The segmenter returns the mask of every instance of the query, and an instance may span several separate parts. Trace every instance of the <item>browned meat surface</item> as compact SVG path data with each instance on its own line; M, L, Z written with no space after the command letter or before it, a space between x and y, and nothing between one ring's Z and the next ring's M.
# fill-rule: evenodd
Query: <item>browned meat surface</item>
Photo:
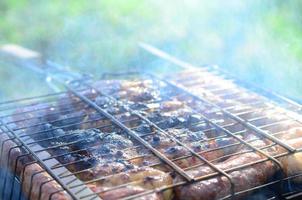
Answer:
M206 179L196 183L181 187L176 188L175 192L179 199L198 200L208 199L207 200L222 198L230 194L231 183L226 177L219 175L214 178ZM241 169L235 170L229 173L231 179L235 185L235 191L241 191L261 185L267 182L279 169L275 163L271 161L268 161L253 165ZM219 169L226 170L267 158L265 156L252 152L232 157L227 160L216 165ZM295 154L279 158L285 171L288 176L302 172L300 165L299 165L302 161L301 153L295 153ZM203 167L203 166L189 171L190 175L194 177L201 177L214 172L210 167ZM287 143L296 148L302 148L302 139L300 138L288 140ZM280 147L275 147L267 150L267 154L274 155L284 153L284 149ZM266 145L260 141L259 141L254 145L259 147ZM247 194L246 193L236 197L240 199L244 198ZM302 180L296 179L297 182Z
M22 173L24 173L24 180L22 180L23 184L23 190L26 195L30 195L31 200L38 200L39 195L40 191L40 185L45 182L46 182L42 188L41 199L49 199L50 195L53 193L52 199L61 200L71 200L71 197L65 192L59 192L63 188L59 184L54 181L47 182L52 179L50 175L41 168L39 164L35 163L34 164L26 165L32 160L25 156L24 159L20 159L17 166L16 173L20 178ZM8 140L9 137L4 133L1 133L0 138L1 143L1 147L4 151L2 152L1 159L1 165L6 167L5 160L9 157L11 161L7 169L14 169L15 161L17 157L24 154L20 148L14 148L12 147L17 147L16 143L12 140ZM30 185L32 185L32 189L30 194L29 193ZM32 181L31 176L36 174ZM12 148L13 149L9 154L9 150ZM5 144L1 142L6 141ZM36 173L40 171L42 173Z
M145 190L149 190L153 189L158 188L172 184L173 181L171 176L168 174L158 170L152 168L144 167L143 168L139 168L130 170L126 172L114 174L113 176L97 182L92 187L94 191L100 193L102 192L106 194L106 190L113 187L128 183L131 183L130 186L134 186ZM167 200L172 198L172 190L166 190L163 194L163 199ZM132 188L130 187L131 191L123 191L126 192L132 192Z
M41 199L49 199L50 195L51 199L62 200L71 200L71 197L65 192L59 192L62 188L47 172L43 172L43 168L41 168L38 164L35 164L28 166L25 168L23 184L23 188L22 188L25 194L29 194L30 189L30 185L32 185L32 189L30 193L30 199L33 200L37 200L39 199L39 195L41 192ZM40 192L40 187L42 183L44 185L43 186ZM31 180L32 175L33 175L35 174L34 178Z
M134 186L128 186L126 187L125 187L117 189L110 191L105 192L100 194L100 197L104 200L122 199L122 198L138 194L145 192L146 190L140 187ZM163 196L160 194L152 193L154 194L145 195L141 197L135 198L138 200L163 200ZM100 190L99 186L91 184L89 185L88 185L92 191L96 192L100 191ZM104 188L105 190L108 188Z
M168 173L172 170L138 142L119 128L113 125L111 121L84 103L70 92L51 104L35 104L17 110L11 118L16 122L14 128L21 134L28 134L44 148L60 145L56 148L52 148L47 151L53 155L61 155L56 158L71 172L80 172L75 175L81 180L88 183L88 187L105 200L117 199L146 192L176 183L183 180L175 173ZM220 131L215 130L201 118L203 114L222 126L233 123L232 127L227 127L233 131L241 131L246 128L237 124L233 120L225 117L219 110L211 108L203 103L181 95L170 89L164 84L149 80L135 81L111 80L95 82L94 87L102 93L109 94L120 101L126 107L135 110L168 134L186 145L201 156L215 164L218 168L225 170L265 158L264 156L254 152L245 153L241 155L229 156L234 153L247 150L243 145L232 145L239 142L232 137L226 136ZM100 94L94 89L88 89L80 92L85 96L89 98L107 112L119 120L126 126L133 130L135 134L139 135L153 147L180 167L188 172L191 177L198 178L215 172L199 159L191 155L190 151L167 136L129 112L113 100ZM216 199L230 194L230 183L226 177L218 176L195 183L179 187L174 190L170 189L162 193L153 193L137 199L171 200L176 195L175 199ZM236 191L248 189L265 183L279 171L278 167L270 160L262 163L229 172L231 178L234 182ZM287 176L295 174L302 170L302 153L297 153L280 159ZM248 106L244 107L242 102L232 100L227 101L213 93L209 93L194 87L190 88L210 101L223 105L239 105L237 112L253 108ZM297 130L281 133L280 138L286 140L293 146L302 147L302 131ZM37 199L39 194L39 184L51 178L45 171L37 175L33 181L33 189L30 195L32 199ZM38 164L26 168L23 189L25 193L29 193L30 176L42 169ZM47 199L50 194L61 188L55 181L51 181L42 188L42 199ZM11 152L11 159L10 166L14 167L14 161L22 152L18 147ZM279 147L272 147L265 151L272 155L286 151ZM237 136L246 140L253 138L254 133L247 131ZM251 143L258 148L271 143L262 139ZM242 114L243 118L259 117L262 112ZM52 199L59 199L70 198L64 192L57 193ZM264 120L258 120L255 124L259 125L271 122L271 116ZM26 157L20 162L20 166L32 159ZM8 138L0 138L1 142ZM9 141L4 145L11 145ZM5 155L8 149L4 149ZM302 181L295 178L297 182ZM244 198L246 194L239 197ZM17 171L21 171L18 166ZM120 185L124 186L114 188Z
M230 191L231 185L229 180L225 177L218 175L217 177L195 183L182 187L178 188L175 190L177 198L181 199L192 200L208 200L221 198L226 196L230 194L231 190ZM235 184L235 190L240 191L254 187L263 184L276 172L277 168L272 162L267 162L259 164L241 170L237 170L229 173L231 179ZM244 164L261 159L262 157L255 153L251 153L237 158L234 160L226 161L226 165L217 165L220 167L226 168L230 165L240 166L240 164ZM206 168L200 168L193 171L191 173L194 177L198 177L214 172L210 168L204 167Z
M216 139L212 139L208 137L205 133L201 131L193 132L186 129L170 129L169 131L174 137L178 139L189 147L197 153L201 154L200 155L208 160L214 160L233 153L240 149L241 145L236 145L230 146L233 144L238 143L238 142L235 138L231 137L225 137Z

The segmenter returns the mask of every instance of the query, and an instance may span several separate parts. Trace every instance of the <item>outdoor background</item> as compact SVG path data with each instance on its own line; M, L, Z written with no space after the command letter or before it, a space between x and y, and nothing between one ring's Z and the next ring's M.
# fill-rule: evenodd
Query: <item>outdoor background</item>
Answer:
M51 60L78 71L93 73L97 76L105 71L113 71L140 66L145 69L156 63L157 67L166 64L143 52L138 46L139 41L147 42L196 65L200 66L204 64L217 64L239 77L243 78L298 100L302 100L302 1L298 0L285 1L281 0L220 1L182 0L122 0L118 1L108 0L93 1L81 0L54 0L50 1L30 0L0 0L0 44L15 43L39 51ZM0 64L0 100L34 95L49 92L43 81L29 70L23 70L2 60Z

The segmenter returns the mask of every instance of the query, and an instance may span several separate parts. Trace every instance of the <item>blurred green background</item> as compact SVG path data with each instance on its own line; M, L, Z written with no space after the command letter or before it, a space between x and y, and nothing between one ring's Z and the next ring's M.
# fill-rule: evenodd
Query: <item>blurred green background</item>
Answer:
M302 71L302 1L298 0L285 1L281 0L222 1L180 0L123 0L117 1L57 0L48 1L32 0L0 0L0 44L15 43L31 48L40 52L50 59L78 71L92 73L98 75L105 71L113 71L135 67L149 68L151 63L161 66L166 64L143 52L137 45L139 41L145 41L196 65L209 64L217 64L239 77L243 78L298 100L302 100L302 83L301 79ZM0 100L22 97L45 93L49 91L41 79L29 70L23 70L0 60Z

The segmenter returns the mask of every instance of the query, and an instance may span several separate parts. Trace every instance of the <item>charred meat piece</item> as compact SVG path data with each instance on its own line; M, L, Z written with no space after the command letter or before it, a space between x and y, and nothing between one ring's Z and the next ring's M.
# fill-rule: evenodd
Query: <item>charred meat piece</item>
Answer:
M201 131L193 132L187 129L169 129L169 132L177 139L184 143L188 146L193 150L198 153L205 158L209 160L216 160L227 155L234 153L242 146L239 145L231 145L239 142L234 138L232 137L224 137L215 139L211 139L207 137L205 133Z
M102 133L97 129L89 129L87 130L76 130L68 132L65 138L65 142L68 143L72 143L70 146L72 150L86 149L99 143L101 139L102 135Z
M191 155L190 157L191 154L188 149L185 148L179 145L171 139L170 139L166 136L162 135L158 133L158 134L151 136L147 137L146 140L155 148L159 151L165 156L171 160L176 159L175 163L182 168L185 168L195 164L201 163L193 157ZM143 162L145 165L148 164L160 163L160 160L156 157L147 157L146 159L145 157ZM161 165L162 166L156 168L166 171L166 168ZM189 157L185 157L188 156L189 155Z
M189 143L190 142L199 142L197 141L208 139L208 138L204 132L200 131L194 132L187 129L186 129L180 128L182 129L169 129L169 133L171 133L175 138L180 140L180 141Z
M114 161L119 161L126 160L130 163L134 164L138 164L141 163L142 158L138 156L139 154L134 146L135 146L135 143L124 135L120 135L116 133L112 133L108 134L104 134L98 147L95 151L92 151L92 154L100 160L104 161L105 162L113 160Z
M141 124L136 127L138 128L135 128L135 131L141 135L152 133L154 130L154 128L147 123L145 122L141 122Z
M93 166L93 168L87 168L85 169L89 169L77 175L82 180L91 180L96 179L101 177L105 177L111 175L123 172L136 168L137 167L129 162L121 160L99 160L98 163Z
M56 155L61 155L65 153L67 155L60 156L58 158L61 162L67 164L67 163L72 163L66 167L73 172L86 169L102 165L104 167L112 167L107 163L128 163L127 166L129 169L129 165L135 164L137 162L141 162L139 158L137 159L135 158L138 154L135 148L132 148L134 145L132 141L126 137L115 133L103 133L96 129L89 130L81 130L69 131L66 136L63 142L55 141L51 142L50 145L66 144L59 148L52 149L52 153ZM81 177L93 177L93 173L91 171L89 176L87 174ZM72 152L67 154L67 152ZM71 153L73 152L78 152L76 153ZM102 164L106 163L106 165Z
M168 117L162 118L164 119L157 123L156 123L158 127L160 127L162 129L166 129L178 126L181 126L185 124L186 122L185 118L176 116L170 116L172 117Z

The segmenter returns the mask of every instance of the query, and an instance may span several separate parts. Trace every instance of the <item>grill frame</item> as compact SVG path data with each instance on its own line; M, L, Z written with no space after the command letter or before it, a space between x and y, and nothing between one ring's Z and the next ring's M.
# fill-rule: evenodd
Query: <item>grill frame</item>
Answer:
M67 90L72 93L83 101L85 107L85 104L99 112L103 115L113 123L126 131L129 135L133 137L140 142L146 147L167 163L167 164L180 174L188 180L174 185L169 185L165 187L156 189L152 191L148 191L125 199L131 199L135 197L138 197L156 192L161 192L177 186L188 184L190 182L203 180L207 178L218 176L221 174L227 177L231 181L231 177L228 177L228 172L233 170L240 169L247 166L239 166L235 169L229 170L224 171L216 168L214 164L199 155L181 142L174 138L177 143L187 147L189 151L193 154L198 157L215 170L216 172L202 177L193 179L182 172L182 170L176 170L174 169L178 169L172 164L170 160L161 155L157 150L150 148L151 144L144 144L143 140L139 137L130 129L124 125L112 115L108 113L88 98L84 96L77 89L73 88L79 84L83 84L86 88L95 89L85 82L79 82L75 80L67 85L66 86ZM3 153L3 148L4 144L8 141L16 141L21 144L9 149L9 154L16 148L25 147L27 153L18 156L16 162L24 157L30 155L34 155L36 161L32 161L35 163L38 163L42 165L45 171L50 173L51 177L63 186L63 190L67 191L73 198L77 198L77 196L73 196L73 192L63 183L62 184L60 178L56 175L52 173L52 169L48 167L43 164L44 161L39 158L35 156L37 152L33 152L29 146L20 137L15 131L11 130L3 130L2 127L8 127L6 123L1 119L1 126L0 126L2 130L1 134L9 132L13 136L6 141L2 141L1 156ZM274 142L276 142L280 145L288 149L288 153L282 155L274 156L265 155L267 159L259 161L253 164L264 162L270 160L276 163L280 162L275 158L282 156L287 155L294 152L301 151L301 149L293 149L286 144L274 137L272 137L257 127L246 126L261 135ZM196 100L214 107L222 111L220 107L194 94L182 87L177 84L170 82L159 77L153 74L146 74L146 76L151 77L158 81L162 81L166 83L175 89L187 94L196 99ZM169 134L164 130L163 130L155 124L139 114L134 110L129 109L122 104L119 106L122 106L132 114L138 117L151 125L159 131L169 137ZM242 144L243 141L235 134L222 127L216 123L204 116L204 120L213 125L218 129L234 137ZM109 76L124 76L125 74L120 73L118 74L104 74L103 78L104 77ZM295 176L276 181L270 184L282 183L282 181L287 180L298 176ZM234 198L235 195L238 195L238 192L232 191L230 195L224 198ZM13 103L17 103L21 100L14 101L8 101L0 104L0 106L3 105ZM246 122L239 119L235 117L234 119L239 123L246 125ZM229 117L234 117L232 113L231 114L227 111L223 112ZM255 147L251 147L258 152L263 152L262 150ZM37 99L35 98L26 98L20 101L22 101ZM114 100L114 97L110 96L107 94L101 94L110 98ZM247 192L251 190L255 190L255 188L250 189L242 192ZM262 185L257 187L256 186L256 190L262 186L265 187L267 186ZM50 94L41 97L47 97L52 95ZM301 123L300 119L295 119L300 123ZM33 177L37 174L33 174L31 180L33 180ZM210 68L204 68L203 70L207 70ZM63 93L55 93L58 94L65 94ZM16 167L13 171L16 172ZM299 110L302 108L298 106ZM6 117L5 115L0 118ZM42 173L41 171L36 173ZM5 177L5 181L8 179ZM21 135L24 136L29 136L27 135ZM101 91L96 91L99 93ZM24 172L22 176L24 177ZM40 97L37 97L38 100ZM299 174L300 177L302 174ZM271 183L267 183L266 185ZM275 97L279 98L278 96Z

